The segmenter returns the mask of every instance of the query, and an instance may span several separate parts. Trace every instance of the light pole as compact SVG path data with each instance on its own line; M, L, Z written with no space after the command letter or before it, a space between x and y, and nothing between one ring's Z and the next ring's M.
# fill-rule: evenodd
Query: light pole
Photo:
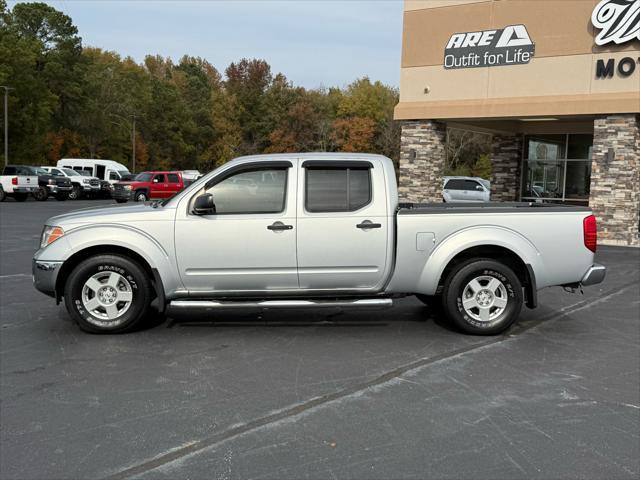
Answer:
M5 167L8 163L8 94L9 90L13 90L14 88L2 85L1 84L0 88L4 88L5 91L4 96L4 159Z
M132 173L135 173L136 159L135 145L136 135L136 120L137 114L134 113L126 116L132 118L131 127L132 154ZM114 113L110 113L110 115L126 120L128 119L124 116L119 114ZM117 122L111 122L124 127L126 126L122 124Z

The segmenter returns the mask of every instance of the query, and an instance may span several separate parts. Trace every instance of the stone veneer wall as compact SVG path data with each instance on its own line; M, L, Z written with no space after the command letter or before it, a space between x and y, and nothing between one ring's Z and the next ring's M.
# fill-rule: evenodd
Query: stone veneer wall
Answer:
M399 171L399 194L401 202L442 202L442 179L444 174L446 155L446 125L441 122L426 120L403 122L401 130L401 145ZM411 153L415 151L415 159Z
M522 137L518 135L507 136L505 135L492 135L491 161L492 165L491 186L491 201L516 201L519 197L518 193L520 186L520 168L522 156Z
M613 245L632 245L639 246L640 184L640 120L637 114L615 114L594 119L594 134L590 196L590 205L598 220L598 237L599 243ZM608 149L613 149L613 158L608 159Z

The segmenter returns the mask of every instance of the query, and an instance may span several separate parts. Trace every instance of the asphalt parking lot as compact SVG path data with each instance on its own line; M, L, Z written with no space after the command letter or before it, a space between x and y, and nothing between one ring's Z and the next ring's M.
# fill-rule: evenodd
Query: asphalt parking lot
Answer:
M62 306L32 289L29 260L37 247L43 222L52 215L78 208L102 205L110 201L20 202L7 201L0 205L0 475L1 479L70 478L267 478L271 479L330 478L638 478L640 474L640 249L600 247L597 260L609 268L606 281L577 295L555 288L540 292L540 308L523 311L521 322L503 337L471 337L454 332L413 297L401 300L391 309L378 312L278 312L175 316L148 329L128 335L98 336L83 334L72 323Z

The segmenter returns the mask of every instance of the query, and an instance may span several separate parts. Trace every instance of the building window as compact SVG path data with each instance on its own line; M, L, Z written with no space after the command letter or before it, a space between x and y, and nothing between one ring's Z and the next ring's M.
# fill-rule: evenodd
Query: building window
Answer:
M570 203L580 205L587 205L589 200L593 136L588 134L563 134L561 135L549 135L529 136L525 137L525 148L523 158L521 200L526 201L541 201Z

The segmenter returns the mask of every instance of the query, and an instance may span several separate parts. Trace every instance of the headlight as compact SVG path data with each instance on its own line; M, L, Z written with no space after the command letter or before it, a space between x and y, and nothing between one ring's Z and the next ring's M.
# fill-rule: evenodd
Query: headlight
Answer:
M90 183L90 179L84 179L81 181L85 184L89 184Z
M41 239L41 243L40 248L43 248L47 246L64 235L64 232L62 228L57 226L51 226L45 225L42 234Z
M130 185L125 185L123 188L126 190L132 190L132 186Z

